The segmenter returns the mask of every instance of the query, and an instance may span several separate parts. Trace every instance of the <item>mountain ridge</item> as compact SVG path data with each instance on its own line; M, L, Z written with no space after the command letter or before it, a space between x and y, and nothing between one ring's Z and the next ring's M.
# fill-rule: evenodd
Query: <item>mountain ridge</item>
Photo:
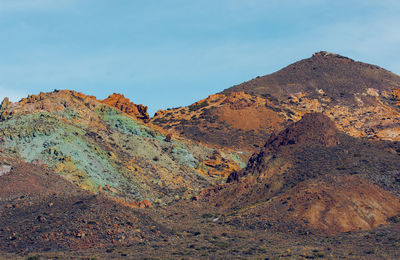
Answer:
M114 94L104 100L98 100L93 96L88 96L78 92L66 90L58 90L53 92L31 95L15 103L4 100L1 107L0 142L3 148L18 156L27 163L38 160L43 162L67 179L86 189L96 192L101 189L118 197L127 197L131 200L146 200L162 202L159 198L167 198L163 194L173 200L175 196L186 196L209 182L220 181L231 171L238 168L239 159L230 151L218 153L213 149L169 135L148 123L148 115L144 106L132 103L122 95Z

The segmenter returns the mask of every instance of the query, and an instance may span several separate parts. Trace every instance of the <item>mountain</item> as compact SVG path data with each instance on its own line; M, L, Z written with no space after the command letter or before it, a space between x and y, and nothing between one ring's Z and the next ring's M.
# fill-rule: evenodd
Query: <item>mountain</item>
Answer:
M220 259L254 258L258 259L375 258L400 259L400 165L399 118L400 92L399 77L383 69L331 53L319 52L310 58L295 63L275 73L246 82L185 107L160 111L151 119L145 106L131 102L127 97L115 93L103 100L71 90L61 90L29 96L18 102L10 102L6 97L0 105L0 258L13 259L95 259L203 258Z
M338 130L332 120L321 113L305 114L302 119L269 138L263 147L251 157L246 167L240 171L232 173L225 184L206 190L201 193L203 199L212 203L224 212L235 211L237 216L233 218L247 225L253 225L263 228L270 226L283 230L294 232L300 229L317 230L327 233L333 233L371 229L388 223L388 219L400 213L400 177L399 166L400 144L386 141L371 141L352 137Z
M400 84L400 77L388 71L377 66L355 61L351 59L337 54L323 51L313 54L311 58L302 60L288 66L272 74L254 79L223 91L223 93L240 92L261 96L272 96L279 99L288 99L292 94L301 93L306 93L309 98L319 98L322 92L334 102L341 102L347 104L357 104L354 95L366 92L369 88L374 89L380 92L398 88Z
M400 140L399 116L400 94L400 76L394 74L377 66L355 61L339 55L326 52L317 52L310 58L299 61L272 74L257 78L230 88L218 94L212 95L187 107L158 111L152 120L154 124L158 125L171 132L205 143L246 151L253 151L255 147L260 147L272 133L282 130L292 122L298 121L305 113L316 112L321 112L333 119L338 128L355 137L367 137L372 139L389 140Z
M222 181L230 172L239 168L240 159L235 153L220 151L172 136L158 128L147 123L148 116L146 107L132 103L122 95L114 94L104 100L98 100L94 97L67 90L57 91L30 96L12 104L6 98L2 103L0 111L1 116L0 131L0 144L5 154L12 155L27 163L36 162L46 165L57 173L81 187L92 192L104 191L114 196L135 201L149 200L153 203L166 203L176 198L189 197L198 190L216 182Z

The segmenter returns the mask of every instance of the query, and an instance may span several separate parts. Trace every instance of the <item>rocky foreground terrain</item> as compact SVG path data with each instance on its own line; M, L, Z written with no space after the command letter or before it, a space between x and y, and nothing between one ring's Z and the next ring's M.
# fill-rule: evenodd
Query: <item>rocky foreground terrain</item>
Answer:
M257 78L226 90L186 107L159 111L151 119L145 106L135 104L121 94L113 94L103 100L74 91L62 90L30 96L14 103L5 98L0 107L0 259L43 259L180 258L268 258L306 259L327 258L400 258L400 148L399 135L400 77L379 67L355 61L336 54L318 52L310 58L295 63L273 74Z

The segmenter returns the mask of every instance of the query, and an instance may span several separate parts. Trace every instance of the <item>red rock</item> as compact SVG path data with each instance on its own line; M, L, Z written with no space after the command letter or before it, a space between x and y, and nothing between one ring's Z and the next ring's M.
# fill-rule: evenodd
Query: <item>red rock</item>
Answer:
M151 208L152 206L151 202L146 200L143 200L142 203L143 204L145 208Z

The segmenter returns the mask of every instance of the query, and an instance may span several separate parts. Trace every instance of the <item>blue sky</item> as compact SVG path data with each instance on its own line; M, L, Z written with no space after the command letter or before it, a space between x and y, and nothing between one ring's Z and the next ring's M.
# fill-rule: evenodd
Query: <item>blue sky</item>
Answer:
M381 66L400 75L400 2L391 0L372 1L368 0L279 0L205 0L199 1L177 0L112 0L0 0L0 97L9 96L13 102L27 95L59 89L72 89L103 98L114 92L123 93L134 102L149 106L150 113L154 113L157 109L187 105L234 85L261 75L269 74L300 59L307 58L317 51L324 50L337 53L365 62Z

